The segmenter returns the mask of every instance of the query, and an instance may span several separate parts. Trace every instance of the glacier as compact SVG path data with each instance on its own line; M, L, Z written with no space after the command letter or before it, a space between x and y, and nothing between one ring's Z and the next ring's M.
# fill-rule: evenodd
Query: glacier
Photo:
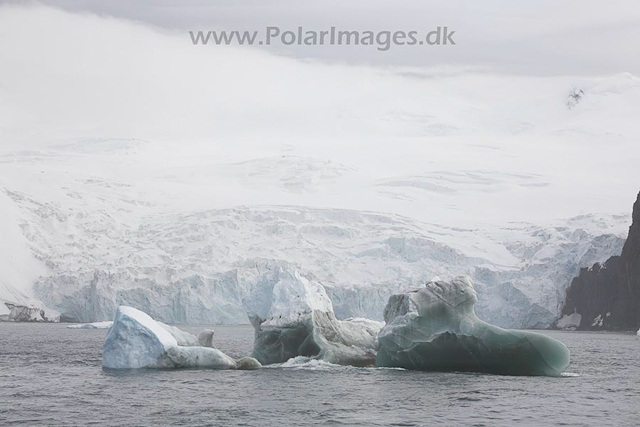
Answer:
M464 71L409 74L395 70L307 69L307 65L271 57L264 67L283 67L309 84L310 94L287 92L267 74L247 76L259 93L270 88L281 95L270 109L273 120L265 120L263 108L242 111L230 105L254 105L255 95L225 78L214 79L212 85L174 93L187 79L149 91L165 99L184 99L187 106L220 98L209 118L200 110L178 116L162 102L150 106L140 88L117 85L107 95L92 84L75 91L77 79L44 86L57 94L38 101L39 109L10 99L26 99L19 88L36 88L61 71L50 72L34 49L25 49L2 68L7 94L0 99L6 122L0 158L0 320L68 321L82 323L112 320L119 304L136 307L169 324L249 324L245 301L271 266L292 267L323 284L338 319L363 317L380 320L389 297L452 271L471 276L480 294L476 310L484 320L506 328L546 328L559 318L567 287L579 270L620 253L630 218L626 213L628 196L636 193L639 128L631 118L638 116L640 78L628 73L608 76L510 76ZM629 154L616 163L602 163L602 145ZM566 95L574 86L584 92L578 104L567 110ZM85 70L96 81L113 59L105 56L102 65ZM84 120L64 113L89 103L96 108L79 111ZM24 74L17 67L38 63L39 74ZM344 84L318 88L315 81L335 81L336 74ZM17 33L30 25L8 20ZM383 103L368 86L390 95ZM335 97L349 101L336 111ZM119 104L122 98L132 101L125 109ZM234 63L210 57L217 65ZM43 123L39 108L51 117ZM296 126L273 126L283 120ZM48 103L65 101L65 108ZM121 69L143 66L134 62ZM162 74L171 81L178 76Z
M290 359L300 356L308 356L336 364L363 366L372 366L375 360L376 334L383 324L366 319L355 319L337 320L334 314L332 303L322 285L316 281L302 276L297 270L278 267L273 270L272 280L261 282L261 286L247 298L246 305L249 309L248 313L255 330L254 349L252 355L263 364L283 363Z
M624 240L616 232L625 227L627 218L583 217L545 227L518 224L499 233L461 228L453 229L394 215L334 209L317 209L302 207L246 207L158 217L146 220L144 224L127 229L103 212L81 218L61 207L48 206L58 228L74 224L74 238L67 243L58 241L41 228L52 218L39 217L44 207L30 199L12 194L28 214L30 238L47 245L37 253L50 265L50 272L35 279L34 294L48 307L54 307L67 321L90 322L111 320L118 304L134 306L165 322L175 324L249 324L245 302L262 280L269 280L270 269L293 267L321 282L333 304L335 316L339 319L358 317L380 320L389 296L427 281L436 276L447 277L449 271L460 271L472 277L482 291L477 309L484 319L499 326L519 328L544 328L556 321L564 295L564 287L580 269L621 250ZM464 246L471 235L485 254ZM101 242L101 250L96 252L95 239Z
M110 369L165 368L198 368L221 369L237 369L238 367L234 360L220 351L211 347L191 346L193 342L197 343L197 339L192 335L173 327L157 322L145 313L132 307L121 306L116 309L115 319L105 338L102 353L102 367Z
M378 334L379 346L376 358L376 367L398 367L407 369L433 371L467 371L509 375L533 375L558 376L570 363L570 354L565 345L554 339L538 333L502 329L478 319L474 310L477 299L471 278L462 276L449 281L431 281L424 287L414 291L395 295L391 297L384 313L386 324Z

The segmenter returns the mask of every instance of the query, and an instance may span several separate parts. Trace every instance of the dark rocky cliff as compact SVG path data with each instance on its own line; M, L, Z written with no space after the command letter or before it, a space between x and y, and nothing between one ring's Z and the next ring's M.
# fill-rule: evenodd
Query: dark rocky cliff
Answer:
M565 304L562 311L562 315L580 314L581 318L578 329L585 330L637 330L640 326L640 193L633 207L633 218L628 237L622 251L622 255L609 258L603 265L596 264L590 269L585 268L581 270L578 277L574 278L567 292Z

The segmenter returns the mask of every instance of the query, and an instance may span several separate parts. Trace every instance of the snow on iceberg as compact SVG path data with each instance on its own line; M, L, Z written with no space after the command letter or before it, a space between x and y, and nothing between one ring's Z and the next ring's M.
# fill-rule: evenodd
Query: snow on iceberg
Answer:
M503 329L480 320L475 314L474 307L477 299L471 278L462 275L449 282L439 281L427 283L426 287L415 291L395 295L390 298L384 313L386 324L378 334L379 346L376 359L376 367L399 367L407 369L434 371L467 371L511 375L539 375L558 376L569 364L569 350L559 341L538 333Z
M332 363L361 366L372 366L375 362L376 335L383 323L362 319L339 320L335 317L332 304L323 286L316 281L305 278L294 268L278 266L272 270L270 275L263 277L245 302L250 320L255 329L255 336L253 356L263 364L281 363L298 356L315 357Z
M159 321L155 322L171 334L176 340L178 346L193 347L197 346L201 346L198 340L194 335L184 331L178 328L164 323Z
M121 306L117 309L114 322L105 339L103 346L102 362L104 368L119 369L152 368L199 368L222 369L237 369L236 362L231 358L217 349L205 347L183 345L197 340L194 336L178 329L155 321L148 314L131 307Z
M108 329L113 325L113 321L105 321L101 322L97 322L84 324L76 324L68 325L67 328L72 329Z

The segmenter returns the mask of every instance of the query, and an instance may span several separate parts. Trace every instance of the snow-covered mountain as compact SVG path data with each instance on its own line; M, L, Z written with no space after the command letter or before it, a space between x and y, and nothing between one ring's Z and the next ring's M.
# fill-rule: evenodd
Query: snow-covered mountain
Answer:
M183 35L89 15L75 15L44 8L3 7L0 11L0 49L3 53L0 74L0 298L0 316L33 318L61 316L84 322L112 319L116 304L132 305L163 321L175 323L247 323L243 300L259 281L278 280L276 265L319 280L326 288L338 318L356 316L380 319L389 295L433 279L469 274L478 285L478 316L494 324L511 327L544 327L556 320L566 289L579 269L620 253L629 224L628 203L638 192L640 79L626 72L611 76L545 76L506 75L494 70L399 69L302 62L247 48L198 49L187 45ZM36 27L54 36L44 41L27 30Z
M402 290L417 287L436 276L447 277L461 272L476 279L480 297L478 310L481 317L499 325L521 327L545 327L555 320L567 286L579 269L619 252L624 241L615 231L626 226L629 218L585 216L542 227L517 222L495 230L444 227L397 215L340 209L272 206L248 206L183 213L168 213L137 217L138 207L125 200L118 208L106 199L99 210L79 210L66 204L41 203L21 193L8 192L7 196L24 212L21 227L36 258L43 262L48 271L36 280L33 295L68 318L82 323L111 319L115 308L122 304L134 305L169 323L247 323L243 299L260 281L277 280L276 267L294 268L326 285L338 318L363 317L380 320L389 295ZM142 204L144 211L153 211L152 207ZM83 200L76 192L73 200Z

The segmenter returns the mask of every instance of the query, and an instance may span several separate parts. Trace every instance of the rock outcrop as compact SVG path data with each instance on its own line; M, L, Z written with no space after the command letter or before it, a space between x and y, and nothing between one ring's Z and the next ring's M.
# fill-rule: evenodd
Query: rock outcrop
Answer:
M561 328L563 320L571 316L575 318L580 314L580 322L575 329L584 330L637 330L640 325L640 193L633 209L632 224L629 230L629 234L620 256L614 256L610 258L603 264L596 263L593 267L581 269L579 276L573 279L571 285L568 289L561 319L555 325Z

